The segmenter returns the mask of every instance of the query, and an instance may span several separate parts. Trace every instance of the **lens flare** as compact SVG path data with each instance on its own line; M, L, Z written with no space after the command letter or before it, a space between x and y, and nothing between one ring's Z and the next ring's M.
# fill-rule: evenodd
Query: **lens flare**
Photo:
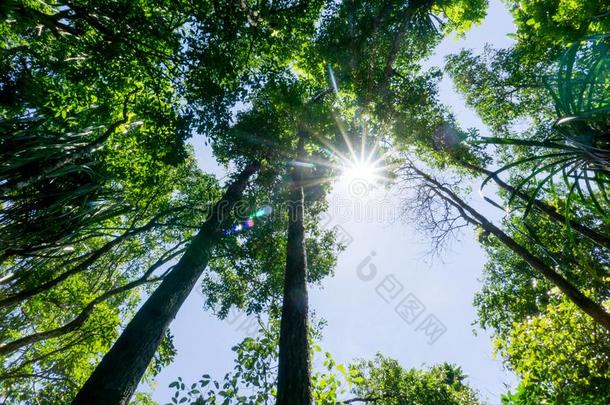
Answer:
M381 178L380 174L381 168L369 162L355 161L356 162L351 162L344 168L342 172L342 176L345 180L350 181L358 179L368 183L374 184Z
M265 205L253 213L246 219L228 229L224 232L225 236L238 233L250 229L254 227L256 223L255 218L263 218L268 216L272 213L272 209L269 205Z

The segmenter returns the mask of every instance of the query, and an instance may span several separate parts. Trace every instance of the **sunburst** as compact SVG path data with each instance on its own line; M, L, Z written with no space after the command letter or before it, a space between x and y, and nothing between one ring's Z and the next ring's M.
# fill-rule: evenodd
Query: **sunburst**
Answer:
M291 162L295 166L299 165L324 166L332 169L334 174L328 177L319 178L308 182L307 186L313 186L318 184L345 180L349 182L357 181L372 187L390 180L387 175L391 170L390 166L386 163L390 155L389 151L381 152L379 140L369 134L367 117L360 116L356 120L361 120L360 145L354 144L353 139L347 132L344 122L335 110L333 117L344 143L344 148L337 148L322 137L314 135L325 148L329 155L329 160L309 159L309 162ZM328 69L332 92L339 98L338 86L332 69L329 64Z

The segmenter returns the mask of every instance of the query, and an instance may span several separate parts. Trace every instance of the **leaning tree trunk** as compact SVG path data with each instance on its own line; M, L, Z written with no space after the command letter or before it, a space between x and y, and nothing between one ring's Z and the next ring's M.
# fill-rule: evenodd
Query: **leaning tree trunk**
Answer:
M284 289L279 347L279 359L277 401L277 405L309 405L311 401L310 376L310 363L308 337L308 309L307 276L307 263L304 239L304 216L303 165L297 164L293 169L291 187L288 205L289 222L288 226L286 268L284 278ZM304 141L305 133L302 129L299 134L298 160L302 160L304 156Z
M185 253L174 268L136 314L110 350L104 357L75 398L72 404L127 404L155 353L167 329L207 265L211 252L223 234L223 226L230 212L241 198L249 179L259 168L259 163L248 165L227 189L222 199L217 202L208 218L191 242Z
M595 243L607 249L610 249L610 238L607 236L598 232L575 220L570 219L558 212L555 208L543 201L537 199L523 192L516 189L511 185L503 181L495 172L467 162L460 161L457 163L464 167L477 173L483 174L494 180L495 183L510 193L515 195L526 202L530 201L535 208L546 215L553 220L561 224L566 224L574 230Z
M478 212L464 201L451 190L429 175L411 165L413 170L439 191L437 195L456 208L460 213L461 217L470 223L481 226L486 231L495 236L498 240L546 278L550 282L557 287L578 307L606 330L610 331L610 314L599 304L587 296L562 275L549 266Z

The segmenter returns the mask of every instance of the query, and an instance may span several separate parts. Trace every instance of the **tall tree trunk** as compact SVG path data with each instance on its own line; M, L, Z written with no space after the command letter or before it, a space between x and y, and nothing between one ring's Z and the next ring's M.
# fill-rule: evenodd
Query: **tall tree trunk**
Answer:
M457 209L465 220L475 225L479 225L485 230L494 235L497 239L541 274L549 281L561 290L571 301L603 327L610 332L610 314L604 310L602 306L591 299L584 294L564 277L533 254L507 234L490 222L487 218L471 207L451 190L426 173L425 173L413 166L409 167L423 178L437 190L437 195L442 198Z
M167 329L203 271L207 266L211 252L223 234L223 226L229 214L241 197L250 177L260 168L257 162L246 167L228 188L221 200L216 203L210 215L190 244L178 263L140 309L110 350L104 357L75 398L72 404L102 404L106 405L127 404L155 353Z
M550 218L557 222L564 224L568 224L573 230L601 246L610 249L610 238L584 225L577 221L570 219L566 221L566 217L558 212L556 209L543 201L534 198L531 203L536 209L545 214ZM484 174L493 180L496 184L512 194L527 202L532 198L529 195L516 189L512 186L504 181L494 172L479 166L466 162L459 162L459 164L468 169L477 173Z
M277 405L311 405L310 370L310 363L308 337L308 304L307 281L307 266L306 251L304 241L304 193L303 188L304 170L302 165L297 164L293 169L290 195L288 205L289 222L288 226L286 268L284 278L284 289L279 347L279 359L277 401ZM304 157L304 143L305 131L300 129L297 161L301 162Z

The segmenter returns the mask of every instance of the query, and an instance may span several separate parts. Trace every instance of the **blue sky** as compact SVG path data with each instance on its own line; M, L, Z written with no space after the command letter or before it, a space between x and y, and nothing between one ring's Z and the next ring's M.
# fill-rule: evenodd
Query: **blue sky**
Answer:
M398 207L395 196L389 198L385 218L374 220L353 215L355 210L384 198L381 192L372 192L363 199L355 199L350 196L348 183L337 183L330 197L328 226L338 225L353 240L339 258L334 277L324 280L322 288L314 286L310 289L310 305L318 317L328 320L321 345L324 350L331 352L338 362L348 362L357 358L371 358L378 352L399 360L404 367L422 367L446 361L462 366L471 383L490 404L498 404L500 395L506 392L506 385L515 385L515 375L504 370L500 361L493 359L491 341L488 335L479 330L474 335L472 323L476 318L472 303L473 295L480 287L479 278L486 258L469 229L439 258L432 260L425 256L430 244L425 236L418 235L413 225L391 217ZM195 290L187 300L171 327L178 353L173 364L163 370L158 378L158 386L152 396L160 403L166 403L173 392L166 387L180 375L186 382L196 381L204 372L220 378L233 367L233 353L229 349L247 335L246 325L239 319L233 323L219 320L202 310L202 297ZM498 48L509 46L512 41L505 34L515 31L510 16L502 2L492 0L484 24L473 28L464 38L447 38L438 47L426 66L442 66L445 55L467 48L480 52L487 42ZM451 107L462 127L478 127L485 135L485 127L454 90L450 79L445 77L440 86L440 100ZM194 138L192 142L202 169L223 175L200 138ZM415 299L423 310L418 318L409 323L399 315L401 301L411 302ZM421 324L425 320L442 324L446 331L431 345ZM365 273L376 273L366 281ZM352 215L346 213L346 203Z

